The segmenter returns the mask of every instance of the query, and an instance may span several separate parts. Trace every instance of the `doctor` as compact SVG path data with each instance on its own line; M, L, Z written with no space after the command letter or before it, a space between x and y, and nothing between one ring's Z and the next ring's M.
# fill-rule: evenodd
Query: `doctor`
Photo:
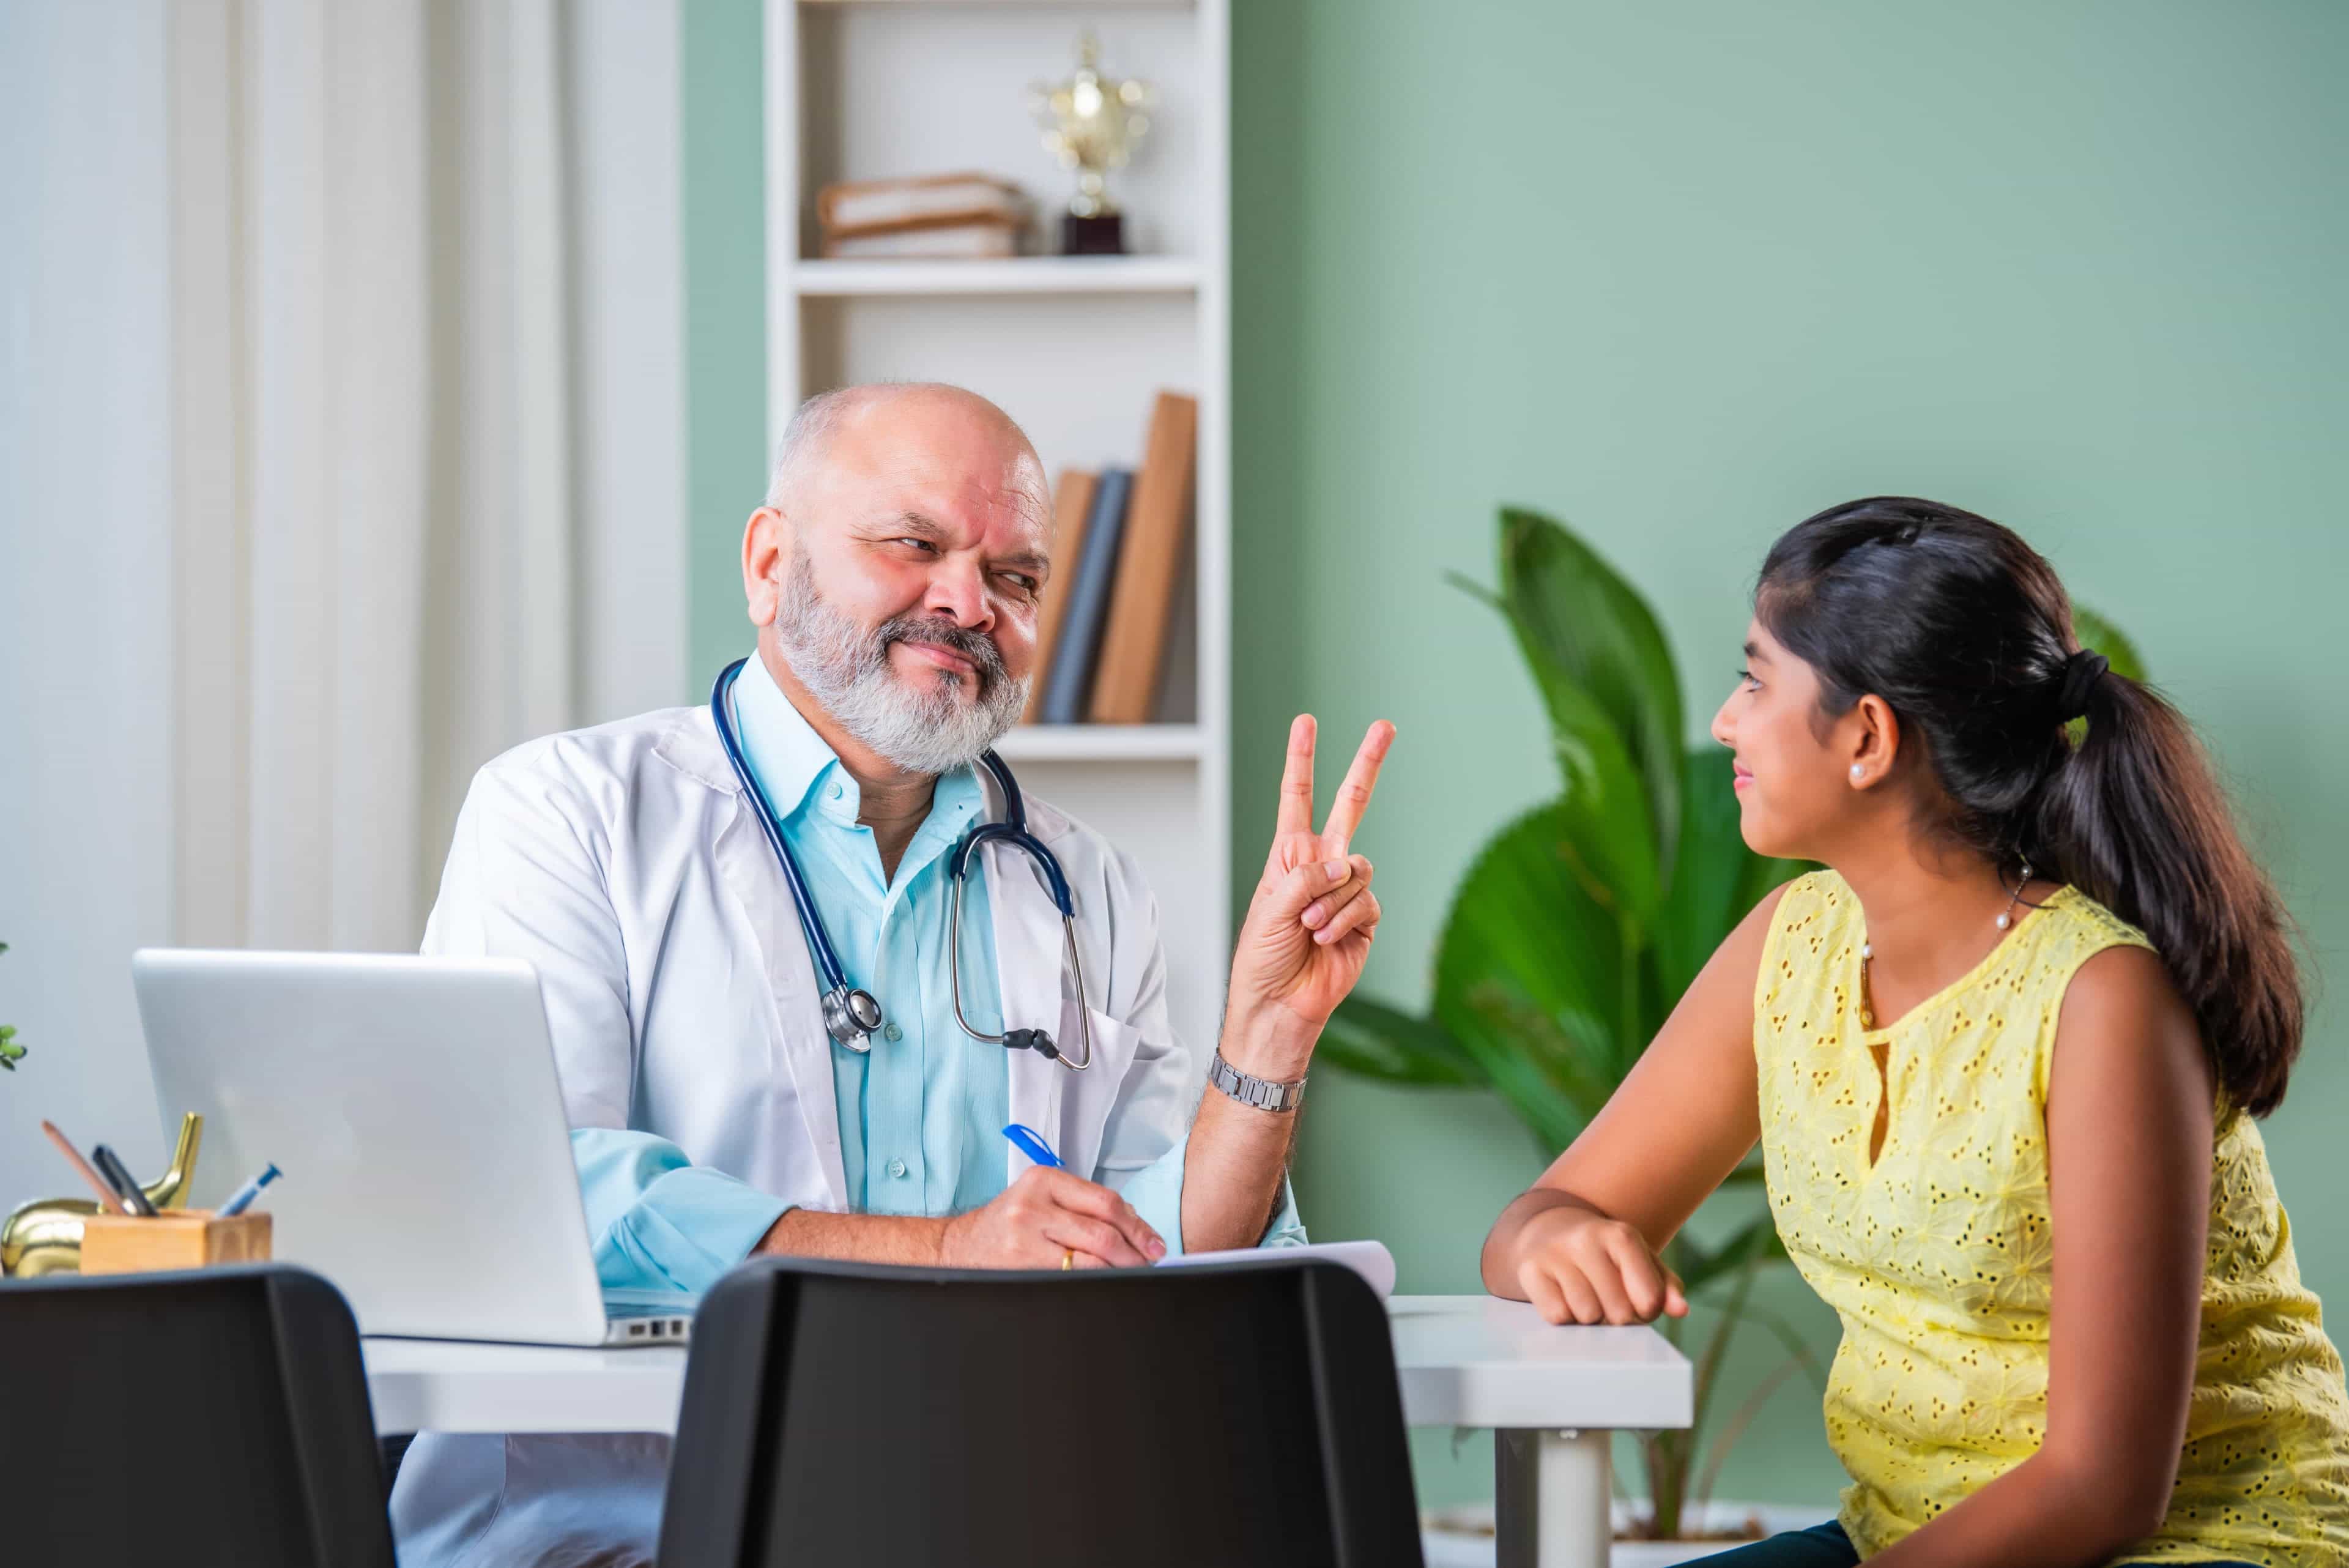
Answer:
M995 838L973 855L954 926L953 851L973 824L1015 815L1001 780L978 763L1026 705L1040 600L1052 589L1051 514L1043 469L1025 437L991 402L950 387L891 385L828 392L798 410L781 441L765 504L749 518L740 563L757 649L718 698L740 747L736 765L709 705L671 710L524 744L481 770L463 805L423 950L524 958L541 976L599 1273L606 1285L700 1291L757 1251L970 1268L1134 1267L1179 1251L1301 1242L1305 1233L1284 1179L1300 1093L1321 1026L1361 973L1380 915L1369 862L1350 848L1393 732L1372 725L1319 833L1312 829L1314 722L1292 725L1274 842L1237 944L1220 1041L1202 1061L1170 1033L1156 905L1131 857L1039 799L1024 801L1025 825L1063 869L1074 918L1067 931L1040 858ZM665 1437L510 1438L425 1434L404 1463L391 1507L404 1565L651 1563L667 1453ZM872 1030L826 1029L823 937ZM1067 1168L1035 1167L1000 1135L1008 1121L1041 1132ZM796 862L808 911L799 910L782 855ZM1014 1048L1040 1030L1059 1054Z

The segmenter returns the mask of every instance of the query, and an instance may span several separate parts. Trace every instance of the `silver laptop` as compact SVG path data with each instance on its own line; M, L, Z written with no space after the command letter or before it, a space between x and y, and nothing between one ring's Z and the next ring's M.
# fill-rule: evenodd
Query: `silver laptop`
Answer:
M344 1293L364 1334L564 1345L667 1345L686 1338L695 1299L674 1292L604 1292L595 1274L538 981L533 969L517 961L145 949L133 956L133 975L160 1112L169 1129L189 1110L205 1117L191 1207L212 1207L272 1161L285 1173L260 1201L273 1215L273 1257L321 1272Z

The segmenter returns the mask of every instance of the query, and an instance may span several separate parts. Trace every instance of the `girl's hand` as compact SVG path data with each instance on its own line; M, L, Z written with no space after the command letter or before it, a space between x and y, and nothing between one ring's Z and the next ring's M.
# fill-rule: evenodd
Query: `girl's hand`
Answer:
M1546 1210L1526 1221L1518 1238L1519 1260L1515 1277L1524 1297L1550 1323L1628 1324L1651 1322L1660 1315L1685 1316L1688 1307L1682 1282L1660 1259L1636 1227L1578 1206L1562 1206Z

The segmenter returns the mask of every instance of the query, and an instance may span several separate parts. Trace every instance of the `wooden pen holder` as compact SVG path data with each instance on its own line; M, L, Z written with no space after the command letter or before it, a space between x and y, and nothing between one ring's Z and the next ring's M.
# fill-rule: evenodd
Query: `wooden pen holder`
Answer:
M184 1270L221 1264L264 1262L271 1258L272 1229L270 1213L249 1211L222 1220L206 1210L169 1210L150 1219L98 1213L84 1222L79 1271L86 1275Z

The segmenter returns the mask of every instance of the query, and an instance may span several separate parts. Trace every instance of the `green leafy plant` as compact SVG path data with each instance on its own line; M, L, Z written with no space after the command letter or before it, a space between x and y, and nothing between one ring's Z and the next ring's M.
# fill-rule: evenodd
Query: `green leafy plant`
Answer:
M1343 1003L1325 1033L1319 1054L1341 1069L1395 1084L1490 1090L1501 1096L1548 1157L1564 1148L1614 1093L1711 953L1768 889L1807 867L1756 856L1744 844L1726 754L1714 744L1689 747L1677 666L1651 607L1632 587L1564 524L1528 510L1500 511L1497 587L1452 579L1504 617L1542 699L1561 785L1557 796L1505 826L1474 858L1453 897L1436 951L1430 1015L1422 1018L1359 994ZM1705 1499L1724 1452L1782 1379L1799 1368L1824 1381L1812 1350L1793 1327L1750 1299L1759 1269L1785 1256L1766 1208L1708 1247L1683 1232L1668 1245L1664 1258L1706 1310L1703 1343L1695 1345L1692 1426L1640 1438L1651 1513L1640 1533L1677 1538L1687 1505ZM1724 1422L1701 1474L1695 1469L1729 1345L1744 1323L1771 1333L1789 1355ZM2097 617L2079 611L2078 630L2125 674L2142 678L2134 648ZM1752 1192L1763 1180L1758 1161L1734 1171L1729 1185ZM1677 1344L1696 1332L1688 1321L1661 1320L1657 1327Z
M26 1048L15 1043L16 1030L13 1026L0 1025L0 1068L12 1072L16 1070L16 1064L26 1053ZM7 944L0 941L0 955L7 952Z

